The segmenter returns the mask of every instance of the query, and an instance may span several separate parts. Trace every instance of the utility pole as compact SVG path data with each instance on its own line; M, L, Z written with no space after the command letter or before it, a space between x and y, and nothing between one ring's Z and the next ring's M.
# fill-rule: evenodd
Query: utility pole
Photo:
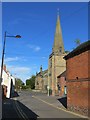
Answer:
M4 37L4 41L2 54L2 58L1 69L1 79L2 79L3 67L4 59L5 49L6 41L6 37L12 37L17 38L21 38L21 36L19 35L14 36L10 36L6 35L6 33L5 31Z

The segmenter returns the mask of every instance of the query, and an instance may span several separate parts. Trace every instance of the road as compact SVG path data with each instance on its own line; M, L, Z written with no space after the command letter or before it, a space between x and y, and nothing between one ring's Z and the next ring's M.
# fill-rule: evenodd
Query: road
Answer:
M23 91L21 92L19 97L15 97L13 100L14 108L15 109L17 118L24 118L22 119L29 120L31 118L33 118L33 120L39 118L37 119L42 118L56 118L54 119L59 118L81 118L83 117L78 115L67 111L68 110L63 109L63 107L61 105L58 107L57 108L57 104L60 104L56 102L58 101L55 101L55 97L51 97L41 93L39 93L28 91ZM61 106L61 108L59 107Z

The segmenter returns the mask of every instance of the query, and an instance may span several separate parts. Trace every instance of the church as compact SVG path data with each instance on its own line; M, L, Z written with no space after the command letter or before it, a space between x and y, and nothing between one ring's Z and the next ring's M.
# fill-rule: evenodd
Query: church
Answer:
M64 48L64 45L62 36L62 32L60 22L60 17L58 12L57 16L56 29L55 33L54 42L51 54L49 56L48 65L48 69L44 71L42 71L42 65L40 68L40 72L36 74L35 87L36 90L40 90L41 91L45 90L50 91L50 94L48 95L56 96L54 95L59 95L58 84L58 79L57 77L65 71L66 71L66 63L65 59L62 58L66 55Z
M47 89L48 81L48 70L43 70L41 65L40 70L40 72L38 73L36 73L35 85L35 89L38 90L42 91L43 92L47 93Z
M51 92L52 96L54 96L58 94L58 83L57 76L58 76L66 70L66 62L63 58L66 54L64 49L64 45L62 36L62 32L60 22L60 17L58 13L57 16L56 29L54 38L54 42L52 50L52 52L49 56L48 69L48 88Z

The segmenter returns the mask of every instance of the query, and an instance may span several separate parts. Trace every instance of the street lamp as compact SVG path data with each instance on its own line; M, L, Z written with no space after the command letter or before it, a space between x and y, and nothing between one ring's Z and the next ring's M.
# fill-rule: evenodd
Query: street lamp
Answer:
M6 37L12 37L17 38L21 38L21 36L20 35L12 36L8 36L5 31L4 37L4 41L2 54L2 58L1 69L1 79L2 79L3 67L4 60L5 48L6 41Z

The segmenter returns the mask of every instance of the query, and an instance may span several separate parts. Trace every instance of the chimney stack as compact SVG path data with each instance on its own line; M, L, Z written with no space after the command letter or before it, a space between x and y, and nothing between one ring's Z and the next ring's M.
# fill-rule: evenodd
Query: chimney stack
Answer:
M6 73L6 65L4 63L3 69Z

